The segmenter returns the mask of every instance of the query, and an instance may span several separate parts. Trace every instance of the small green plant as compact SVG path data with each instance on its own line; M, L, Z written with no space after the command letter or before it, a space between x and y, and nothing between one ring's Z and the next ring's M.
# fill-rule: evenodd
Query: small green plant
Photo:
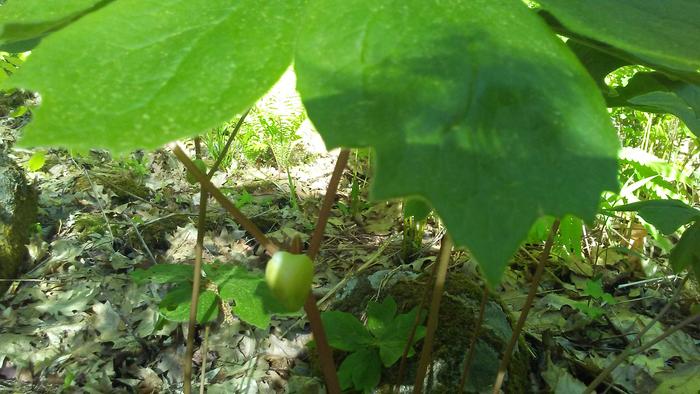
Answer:
M225 302L234 302L233 311L241 320L260 328L267 328L270 322L271 315L289 314L287 309L280 304L270 291L261 273L251 272L237 265L213 263L204 265L203 270L206 276L201 288L197 305L197 320L200 324L216 320L220 312L220 303ZM184 322L188 321L191 306L193 267L189 265L175 264L157 264L146 270L138 269L131 273L132 278L139 284L148 282L160 284L167 284L171 286L158 305L161 316L169 321Z
M341 364L338 372L341 388L345 390L353 388L367 393L377 386L380 380L382 366L389 367L395 364L401 357L408 341L419 309L414 307L410 312L397 315L397 305L393 297L386 297L382 303L370 302L367 308L367 322L365 326L350 313L335 311L323 312L322 318L327 334L329 344L333 347L350 353ZM425 327L419 325L416 329L408 354L410 358L414 353L413 345L425 335Z
M586 286L582 293L590 298L588 302L577 302L572 306L585 314L594 320L604 315L605 311L603 308L606 305L611 305L616 303L615 298L610 294L605 292L602 286L601 279L598 279L586 281Z

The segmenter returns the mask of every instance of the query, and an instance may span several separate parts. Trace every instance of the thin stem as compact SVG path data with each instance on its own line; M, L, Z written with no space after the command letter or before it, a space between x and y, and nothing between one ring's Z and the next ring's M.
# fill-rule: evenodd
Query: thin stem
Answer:
M465 359L462 375L460 380L459 393L463 392L467 381L468 381L470 369L475 353L476 343L482 327L485 312L485 308L489 297L488 285L484 285L483 290L479 313L474 332L470 341L468 353Z
M211 178L218 169L225 157L232 143L243 124L247 116L251 110L249 107L241 116L230 135L221 152L212 167L208 173L208 177Z
M229 214L233 216L242 227L255 238L258 243L271 255L280 250L279 247L275 244L248 218L241 212L235 206L218 188L211 183L206 174L202 173L186 154L179 143L175 143L172 147L173 152L194 178L202 185L202 189L216 199Z
M208 341L210 326L206 324L205 329L204 339L202 347L202 365L201 370L200 381L199 394L205 394L205 388L204 390L206 379L206 368L208 356Z
M408 354L412 346L416 331L420 323L425 305L429 297L432 287L429 285L434 284L439 264L434 264L428 282L427 282L425 291L420 304L407 342L404 348L400 362L400 364L396 384L392 392L398 392L404 376L407 362Z
M334 203L337 190L342 174L347 165L350 149L342 149L337 159L335 167L328 185L320 211L316 226L313 233L307 253L307 254L313 261L320 250L320 246L325 232L325 228L330 214L331 209Z
M528 295L510 339L505 351L502 359L499 365L498 373L492 391L493 394L498 394L504 382L506 372L508 368L512 355L514 349L536 295L539 284L543 275L545 265L549 258L550 252L554 242L554 238L559 228L560 220L556 219L551 228L543 250L539 257L539 261L536 270Z
M320 361L320 366L325 379L328 394L340 394L341 390L332 353L332 349L330 348L317 304L312 292L310 292L305 302L304 308L310 323L318 354ZM300 239L298 236L293 239L290 251L297 254L300 253L302 248Z
M184 394L191 394L192 359L194 343L194 336L196 321L199 292L201 284L201 272L203 248L203 241L205 233L206 217L206 213L208 196L206 191L202 190L200 193L199 210L199 214L197 228L197 236L195 248L195 262L193 270L193 280L191 300L188 326L186 352L184 363L183 375L184 383Z
M436 273L435 283L433 290L430 310L428 318L426 335L416 375L414 386L414 394L418 394L422 393L424 381L432 355L432 349L438 322L440 304L444 288L452 247L452 240L447 233L443 236L438 261L438 269Z
M585 389L584 393L592 393L595 388L606 379L608 375L628 357L634 352L633 344L640 343L643 337L668 311L680 296L682 290L688 280L688 276L686 276L675 290L671 299L662 309L636 336L634 340L630 341L623 351L611 362L611 364L602 371L596 377Z

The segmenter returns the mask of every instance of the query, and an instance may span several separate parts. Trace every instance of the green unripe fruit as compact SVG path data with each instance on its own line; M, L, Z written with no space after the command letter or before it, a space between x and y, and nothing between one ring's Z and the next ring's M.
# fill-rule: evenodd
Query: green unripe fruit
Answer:
M272 256L267 265L265 275L266 281L273 294L281 303L286 308L290 311L297 311L303 306L310 292L313 279L314 270L312 262L308 256L304 254L294 254L283 251L278 251Z

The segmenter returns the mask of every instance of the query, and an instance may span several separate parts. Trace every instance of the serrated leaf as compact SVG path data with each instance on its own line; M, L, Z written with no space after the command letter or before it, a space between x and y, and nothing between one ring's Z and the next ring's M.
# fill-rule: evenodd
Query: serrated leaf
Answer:
M168 320L179 322L185 322L189 320L192 292L192 287L188 284L181 284L169 291L159 304L160 313ZM203 323L215 320L218 316L219 312L218 303L218 296L212 291L206 290L200 292L197 305L197 310L196 319L198 323Z
M226 301L235 301L233 311L241 320L260 328L268 328L272 314L283 314L284 309L272 295L264 280L263 274L254 274L241 267L232 265L224 265L219 267L205 267L208 276L218 287L221 298Z
M373 338L367 330L358 319L349 313L336 311L328 311L321 314L322 320L330 346L340 350L351 351L362 349L373 343Z
M576 33L605 43L634 55L646 61L674 69L693 72L700 69L700 48L693 37L700 37L700 2L693 0L669 0L659 1L637 0L616 1L602 0L537 0L542 7L552 14L566 27Z
M402 356L415 322L416 315L420 309L416 308L407 313L398 315L389 323L379 339L380 357L385 367L389 367L399 360ZM416 329L412 343L409 349L408 357L412 356L414 353L413 345L425 336L426 330L424 326L419 325Z
M612 210L625 212L636 211L645 220L657 228L665 234L672 234L682 226L694 220L700 219L700 210L693 208L679 200L670 199L668 200L653 200L641 201L616 207Z
M130 273L130 275L137 283L142 284L148 281L160 284L192 281L193 275L193 266L181 264L158 264L152 266L146 270L141 269L137 269Z
M47 4L46 0L10 0L0 8L0 46L6 46L10 44L15 44L38 38L49 32L56 30L84 15L112 1L113 0L64 0Z
M260 2L252 0L200 0L169 2L153 0L120 0L86 16L44 39L25 64L7 83L14 87L39 91L43 104L34 112L35 117L25 130L21 144L25 146L61 146L81 150L102 147L121 152L142 148L155 148L178 138L194 135L222 123L248 107L270 87L291 63L298 19L304 0L277 0Z
M669 258L670 263L675 272L679 273L685 269L693 269L696 276L700 274L700 221L697 221L684 232L679 241L671 251Z
M367 308L367 329L376 337L381 336L386 328L392 322L397 311L397 305L395 301L392 297L386 297L381 304L373 301L369 301Z
M570 213L590 221L595 215L601 191L617 189L616 154L619 144L598 89L575 57L535 14L519 1L423 1L419 2L318 0L311 2L297 47L295 62L299 89L310 117L328 146L374 147L377 159L373 196L376 200L417 195L427 199L443 220L458 245L467 246L481 264L490 284L497 284L509 258L524 239L532 223L541 215L561 216Z
M338 372L338 376L342 390L349 389L353 387L358 390L369 392L379 384L381 371L381 364L375 348L363 348L347 356L340 366Z

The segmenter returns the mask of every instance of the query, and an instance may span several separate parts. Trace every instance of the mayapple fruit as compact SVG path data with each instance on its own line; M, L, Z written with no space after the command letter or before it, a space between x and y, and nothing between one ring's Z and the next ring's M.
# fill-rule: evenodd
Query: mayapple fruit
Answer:
M290 311L297 311L303 306L310 292L314 273L313 263L307 255L303 254L294 254L283 251L277 251L272 257L267 264L265 275L266 282L273 294L281 303L286 308Z

